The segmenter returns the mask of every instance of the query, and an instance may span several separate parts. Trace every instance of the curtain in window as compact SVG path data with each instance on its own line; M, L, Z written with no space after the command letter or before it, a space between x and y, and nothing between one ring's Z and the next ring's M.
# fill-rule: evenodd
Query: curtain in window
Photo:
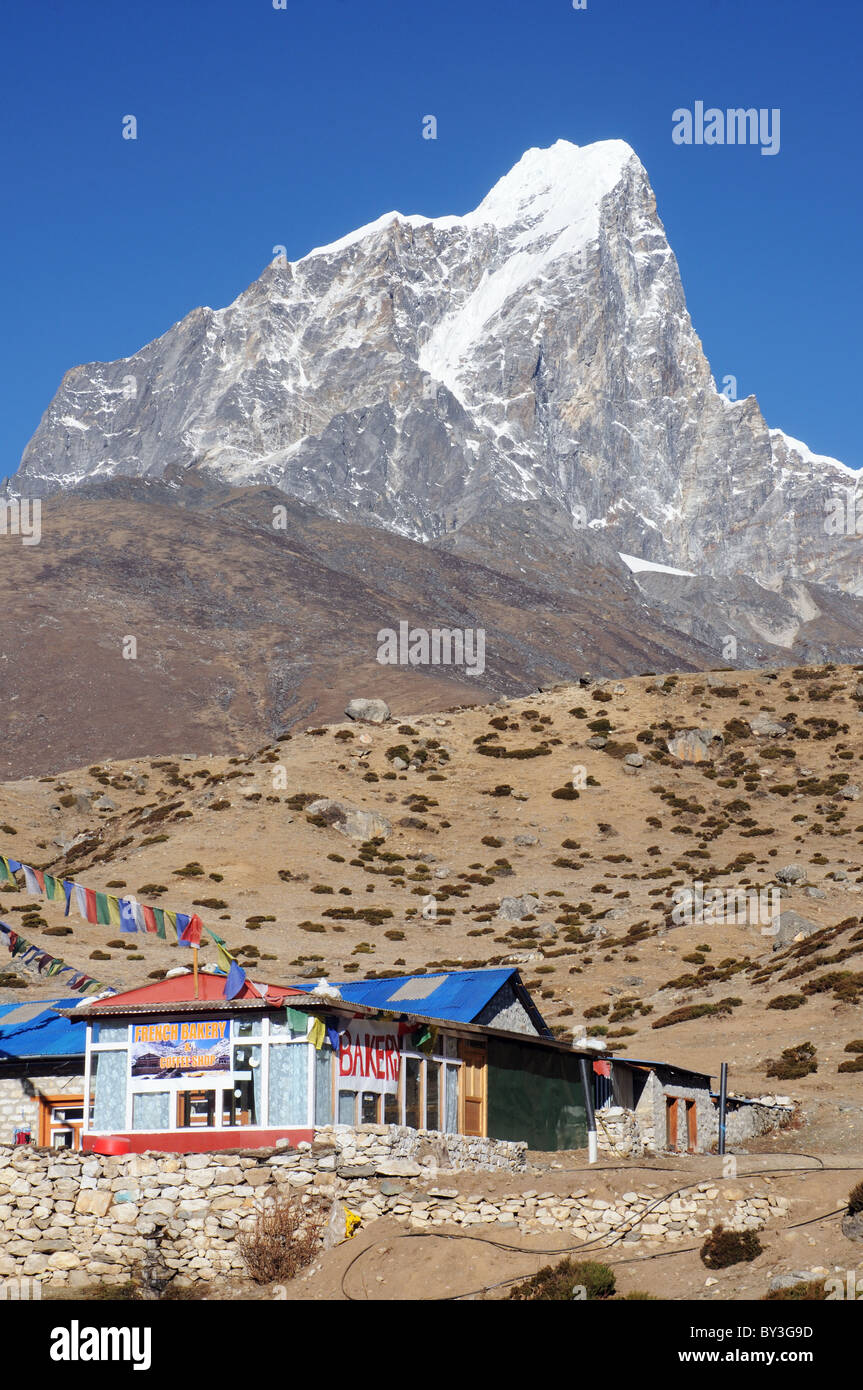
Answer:
M356 1100L357 1092L341 1090L338 1093L338 1124L356 1125Z
M458 1133L458 1079L459 1067L447 1065L445 1069L446 1073L445 1086L445 1117L444 1128L446 1133Z
M93 1053L92 1058L95 1086L95 1099L92 1126L95 1131L122 1131L125 1127L127 1072L127 1050L119 1050L115 1052Z
M153 1131L167 1130L170 1126L170 1092L149 1093L133 1093L132 1129L136 1130Z
M262 1111L262 1045L244 1043L233 1048L233 1068L236 1073L244 1074L240 1089L244 1092L244 1096L236 1099L240 1099L240 1108L244 1109L243 1100L248 1104L248 1091L250 1078L253 1102L247 1123L258 1125L264 1123Z
M275 1126L308 1125L308 1044L293 1044L271 1045L269 1049L269 1124Z
M314 1123L319 1126L331 1124L333 1120L332 1069L333 1050L331 1046L325 1045L315 1052L315 1062L314 1081L315 1087L314 1110Z

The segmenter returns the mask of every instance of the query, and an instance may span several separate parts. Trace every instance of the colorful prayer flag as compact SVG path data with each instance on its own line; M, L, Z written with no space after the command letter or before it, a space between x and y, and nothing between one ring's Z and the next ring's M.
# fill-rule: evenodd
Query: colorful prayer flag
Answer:
M40 896L42 892L42 885L40 885L36 872L31 866L21 864L24 873L26 890L29 894L36 896Z
M224 992L225 999L234 999L241 991L246 982L246 975L244 970L238 965L236 961L232 961L225 981Z
M308 1032L308 1020L309 1016L305 1013L288 1006L286 1010L286 1021L292 1032L304 1035Z
M196 912L188 918L184 925L180 928L180 918L186 914L177 914L178 930L178 938L181 944L196 946L200 945L202 934L203 924L199 916Z
M118 908L121 931L125 933L137 933L138 929L134 910L135 906L134 900L127 898L118 899Z

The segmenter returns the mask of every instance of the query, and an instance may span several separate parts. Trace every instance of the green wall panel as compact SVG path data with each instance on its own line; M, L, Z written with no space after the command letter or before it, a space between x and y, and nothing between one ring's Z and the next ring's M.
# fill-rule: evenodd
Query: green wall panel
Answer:
M489 1038L488 1051L488 1134L490 1138L527 1141L529 1148L544 1151L586 1147L587 1142L586 1114L578 1059L532 1045Z

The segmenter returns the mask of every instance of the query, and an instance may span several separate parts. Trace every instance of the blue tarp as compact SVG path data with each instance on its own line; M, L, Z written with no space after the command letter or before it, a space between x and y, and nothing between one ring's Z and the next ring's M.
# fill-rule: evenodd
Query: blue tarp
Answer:
M380 979L338 982L339 991L345 1001L371 1008L467 1023L473 1022L499 990L519 972L511 967L449 972L431 972L420 975ZM314 985L302 982L295 987L310 991Z
M18 1003L0 1004L0 1062L54 1057L85 1056L86 1024L84 1020L76 1021L60 1016L55 1010L59 1008L71 1009L80 1002L80 996Z

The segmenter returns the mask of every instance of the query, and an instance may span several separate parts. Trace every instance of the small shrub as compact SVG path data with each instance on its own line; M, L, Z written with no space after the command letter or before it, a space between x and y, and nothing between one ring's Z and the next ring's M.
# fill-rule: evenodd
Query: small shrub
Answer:
M773 1290L763 1296L762 1301L823 1301L827 1299L826 1289L823 1279L813 1281L802 1281L789 1287Z
M613 1271L607 1266L595 1261L574 1262L567 1256L556 1265L549 1265L541 1269L538 1273L512 1289L509 1296L510 1300L529 1301L572 1301L577 1287L585 1287L587 1302L611 1298L615 1291L616 1283Z
M322 1205L304 1204L299 1195L278 1196L272 1203L259 1208L253 1230L239 1234L237 1242L251 1279L260 1284L290 1279L311 1262L317 1252L320 1238L326 1219Z
M783 1080L798 1079L817 1071L816 1049L810 1041L784 1050L779 1059L768 1059L765 1075Z
M767 1008L786 1011L798 1008L806 1002L805 996L796 994L779 995L768 1002Z
M713 1270L722 1269L741 1262L752 1262L764 1251L755 1231L728 1231L719 1223L713 1229L701 1248L700 1253L701 1258L706 1267Z
M863 1212L863 1182L856 1184L849 1194L848 1203L848 1214L853 1216Z

